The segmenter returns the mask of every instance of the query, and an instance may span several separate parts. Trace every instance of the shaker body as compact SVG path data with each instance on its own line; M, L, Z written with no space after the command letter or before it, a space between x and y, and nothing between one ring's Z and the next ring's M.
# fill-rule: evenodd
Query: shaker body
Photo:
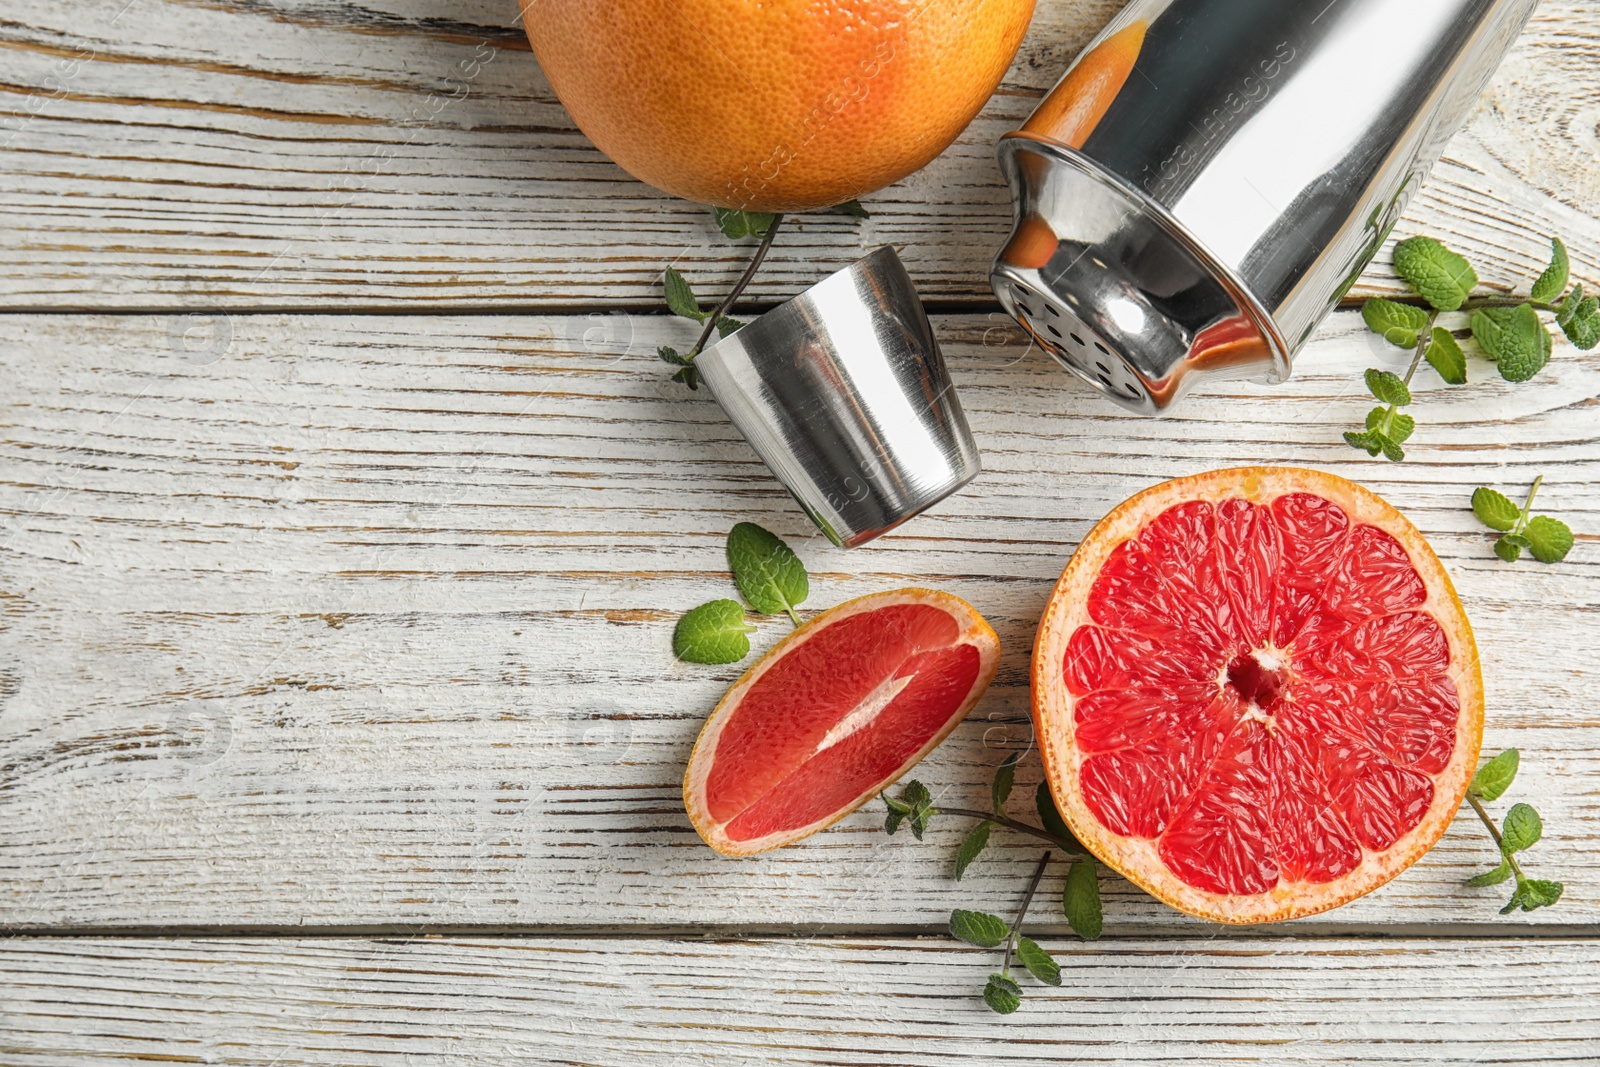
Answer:
M1064 337L1093 335L1082 347L1095 361L1063 359L1081 374L1119 358L1124 367L1085 375L1128 407L1159 412L1200 375L1285 377L1292 356L1358 277L1531 14L1534 0L1133 0L1078 59L1020 132L1003 137L1000 153L1017 204L1017 228L996 262L992 280L1001 299L1059 359L1079 348ZM1063 311L1085 329L1064 335Z

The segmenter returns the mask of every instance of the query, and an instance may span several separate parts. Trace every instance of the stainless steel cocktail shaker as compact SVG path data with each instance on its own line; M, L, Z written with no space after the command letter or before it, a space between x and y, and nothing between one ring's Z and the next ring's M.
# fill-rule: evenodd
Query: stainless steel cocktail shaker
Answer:
M1157 414L1207 376L1286 378L1294 354L1359 276L1534 9L1536 0L1133 0L1078 59L1021 130L1004 136L998 154L1015 198L1015 226L990 275L1002 305L1060 362L1127 408Z

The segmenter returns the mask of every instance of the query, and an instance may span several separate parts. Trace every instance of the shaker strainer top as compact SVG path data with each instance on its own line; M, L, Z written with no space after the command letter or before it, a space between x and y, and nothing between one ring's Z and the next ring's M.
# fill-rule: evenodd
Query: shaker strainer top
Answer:
M1118 403L1137 411L1159 414L1198 381L1218 377L1286 378L1294 354L1360 275L1529 16L1537 0L1320 0L1312 5L1266 0L1133 0L1077 60L1021 130L1002 137L998 154L1014 198L1014 226L990 273L998 300L1052 356Z

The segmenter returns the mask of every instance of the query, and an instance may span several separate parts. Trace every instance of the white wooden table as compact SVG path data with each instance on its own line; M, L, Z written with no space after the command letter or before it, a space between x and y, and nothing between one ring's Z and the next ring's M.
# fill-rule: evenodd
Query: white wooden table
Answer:
M1330 319L1286 386L1212 390L1156 422L1121 414L1026 347L987 293L985 270L1010 211L991 153L1117 3L1045 0L1005 85L958 143L921 173L867 198L871 220L808 216L788 226L750 296L754 311L884 242L900 247L930 305L986 460L986 472L964 492L880 543L848 553L822 543L707 397L668 383L654 346L691 340L690 324L661 315L660 273L673 262L707 295L725 289L750 253L717 235L707 212L634 183L578 135L531 60L510 0L0 0L0 739L0 970L0 1062L409 1063L431 1056L484 1064L1104 1062L1600 1063L1600 554L1600 357L1559 342L1550 368L1516 388L1475 362L1469 389L1423 384L1407 462L1368 461L1338 439L1365 412L1359 370L1400 356L1374 344L1350 309ZM952 906L1011 912L1039 849L1004 835L960 884L949 875L959 821L888 839L870 807L804 844L741 862L719 859L690 830L677 783L700 721L737 670L676 664L668 642L678 612L729 591L721 541L734 521L758 520L791 540L813 573L812 608L911 582L966 596L997 625L1005 651L999 680L966 724L916 772L949 802L978 800L1002 751L1028 744L1026 662L1037 613L1077 539L1117 500L1161 478L1239 462L1307 463L1360 479L1409 513L1443 555L1478 629L1490 701L1486 746L1524 751L1514 798L1536 801L1547 825L1529 866L1568 885L1559 907L1500 918L1501 892L1462 884L1493 857L1470 816L1404 877L1348 908L1278 928L1223 930L1169 911L1108 875L1104 939L1072 939L1054 903L1063 870L1050 873L1031 925L1066 966L1060 991L1031 987L1019 1014L1001 1020L976 999L994 958L941 935ZM1600 3L1548 0L1397 232L1438 234L1472 257L1490 287L1526 286L1559 232L1591 290L1600 277ZM1500 564L1465 503L1479 483L1515 493L1543 473L1542 503L1579 531L1566 564ZM1352 297L1393 290L1381 263Z

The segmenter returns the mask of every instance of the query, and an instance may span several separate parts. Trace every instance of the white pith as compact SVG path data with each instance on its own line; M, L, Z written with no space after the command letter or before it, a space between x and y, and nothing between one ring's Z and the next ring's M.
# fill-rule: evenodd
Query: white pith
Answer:
M813 757L870 725L876 718L911 682L917 676L914 672L902 677L890 677L880 684L863 699L861 703L827 732L815 750Z

